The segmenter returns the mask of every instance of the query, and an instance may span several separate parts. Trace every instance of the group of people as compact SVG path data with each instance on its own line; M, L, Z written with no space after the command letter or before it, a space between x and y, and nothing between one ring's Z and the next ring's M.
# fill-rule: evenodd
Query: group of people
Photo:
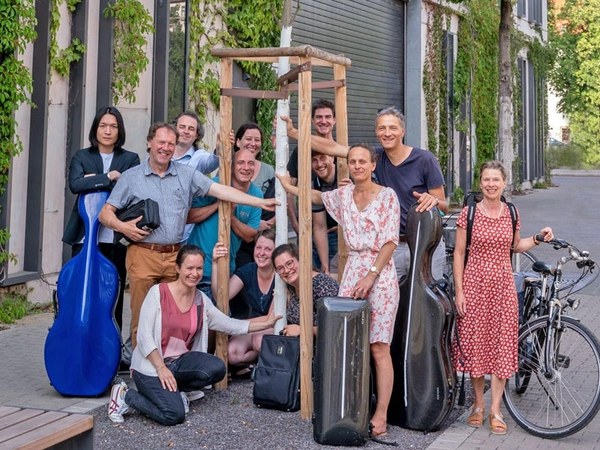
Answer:
M371 350L376 366L378 405L372 420L375 435L385 433L385 413L393 380L393 370L388 358L389 346L384 336L377 336L373 329L389 319L392 325L395 319L395 307L377 311L377 288L385 286L377 262L370 270L379 276L376 287L364 278L356 268L350 269L354 264L364 269L366 265L357 260L362 250L372 249L371 258L375 255L378 262L387 262L388 251L393 248L393 260L399 281L408 273L410 266L410 251L406 243L406 216L412 204L418 202L417 213L438 207L443 214L449 211L444 192L444 179L438 162L430 152L405 145L403 141L405 130L404 116L395 107L381 109L377 114L375 131L381 147L376 149L371 170L362 172L356 164L356 147L363 148L364 158L358 160L368 160L368 146L345 147L326 136L311 136L311 149L319 154L348 158L348 166L355 185L338 189L330 193L312 194L313 204L324 203L327 210L344 229L344 238L349 248L349 259L341 284L340 295L367 296L372 305ZM480 165L479 179L483 200L477 205L468 259L465 263L466 244L467 208L463 209L458 219L453 268L459 340L454 342L452 352L455 370L470 373L475 398L468 425L481 428L485 418L484 395L485 375L491 375L491 405L489 417L490 430L494 434L505 434L508 429L499 408L506 380L517 370L518 302L510 258L511 252L524 252L538 244L535 237L520 239L518 222L513 236L510 211L501 200L506 184L506 171L499 161L491 161ZM393 240L376 243L369 243L369 226L356 220L344 220L339 211L348 217L362 210L360 193L363 186L376 187L381 196L385 189L367 182L365 172L372 174L379 184L392 190L400 204L400 221L394 220L393 202L388 199L386 212L378 212L388 227L399 224L399 235L395 245ZM435 279L442 278L445 250L443 240L435 250L432 259L432 274ZM553 239L552 230L547 226L539 231L546 242ZM279 178L288 192L296 192L289 177ZM290 119L284 118L288 125L288 135L297 139L297 132ZM367 219L377 223L377 213ZM353 240L352 232L359 232L359 239Z
M218 155L193 146L204 134L197 115L187 111L176 118L175 123L153 123L147 136L148 158L142 164L136 154L122 149L126 135L121 115L114 107L99 109L90 131L90 147L77 152L72 159L69 183L74 194L97 188L112 191L101 213L100 250L116 264L123 286L126 273L130 280L132 316L131 333L133 352L131 368L137 391L120 384L113 386L108 416L115 422L123 422L123 414L133 407L166 426L182 422L190 400L204 396L202 389L222 379L227 371L222 361L207 352L209 328L231 334L228 351L231 364L246 365L257 360L262 335L271 332L276 321L272 303L275 273L288 286L285 335L299 335L299 254L294 244L275 245L274 218L261 212L274 210L277 200L263 197L273 182L274 168L256 158L262 146L262 130L255 124L245 124L235 134L231 187L204 176L218 167ZM365 145L341 146L332 139L335 111L331 102L320 100L313 105L312 115L317 135L311 136L314 237L313 303L325 295L366 299L371 303L370 348L376 371L377 407L371 420L375 437L385 434L394 376L390 350L399 298L398 282L408 273L411 264L405 226L408 209L416 202L418 213L436 208L447 214L443 172L433 153L404 144L405 123L403 114L394 106L377 112L375 131L381 147ZM480 427L484 419L483 391L485 374L492 374L492 400L490 424L493 433L506 432L499 405L504 382L516 369L517 299L510 266L510 251L526 251L536 243L534 239L520 239L518 230L512 239L509 211L499 199L506 184L505 171L498 162L481 166L480 185L484 198L477 208L468 260L465 266L466 214L464 209L458 221L454 266L458 323L462 352L460 359L456 345L453 352L456 370L470 372L476 398L468 425ZM247 320L235 319L221 313L211 300L219 285L213 274L218 260L230 253L229 299L243 292L247 307ZM159 203L161 225L151 233L137 228L135 221L121 222L115 212L147 197ZM217 199L232 202L231 245L227 249L217 238ZM331 259L337 251L337 225L341 226L349 254L339 285L331 276ZM63 238L77 252L83 237L82 224L75 209ZM277 176L290 198L298 192L293 153L287 176ZM434 252L432 268L434 278L441 278L446 253L443 241ZM334 158L347 158L351 180L337 180ZM121 232L134 243L125 250L112 244L111 230ZM237 252L244 243L247 263L236 265ZM290 119L285 117L289 137L299 138ZM121 290L115 313L120 327ZM549 227L541 230L547 241L553 237ZM314 333L319 324L313 307ZM289 217L295 223L292 206Z

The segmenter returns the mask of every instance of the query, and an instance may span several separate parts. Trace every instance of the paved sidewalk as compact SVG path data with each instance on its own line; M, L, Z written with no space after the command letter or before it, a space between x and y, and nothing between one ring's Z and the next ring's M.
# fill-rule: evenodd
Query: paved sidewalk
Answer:
M556 237L565 239L582 250L588 249L593 260L600 262L600 241L597 234L600 202L597 192L600 187L600 178L593 178L588 173L572 173L565 177L554 175L553 182L559 187L543 190L537 190L531 195L515 196L512 200L519 210L521 219L521 235L526 237L534 234L543 226L548 225L552 227ZM569 437L558 440L542 439L529 434L515 423L502 404L503 413L508 426L508 433L504 436L491 435L487 418L482 429L469 428L466 423L469 412L465 413L430 446L428 450L453 450L500 449L504 450L535 449L565 449L600 449L600 414L583 430ZM575 296L581 298L581 305L574 315L600 337L600 279L584 290L585 294ZM542 245L532 250L539 259L554 263L561 252ZM490 390L486 394L486 407L490 405Z
M71 413L88 413L100 406L108 404L109 398L109 391L104 396L91 398L75 397L65 397L58 393L51 385L46 372L44 361L44 346L48 331L53 322L53 313L48 313L27 316L15 325L11 325L9 329L0 331L0 387L0 406L14 406L53 410L60 410ZM129 307L124 307L124 328L129 329L130 311ZM127 375L121 377L129 383L130 379ZM130 304L126 293L125 304Z

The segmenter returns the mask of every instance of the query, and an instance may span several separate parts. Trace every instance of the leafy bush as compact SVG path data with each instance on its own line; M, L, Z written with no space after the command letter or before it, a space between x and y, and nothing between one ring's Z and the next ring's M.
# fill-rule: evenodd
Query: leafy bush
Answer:
M575 169L588 169L585 164L583 159L584 153L580 146L573 144L567 144L562 146L549 146L546 153L548 169L564 168Z
M12 324L16 322L16 320L21 319L28 312L30 305L25 295L19 294L7 294L0 302L0 323Z

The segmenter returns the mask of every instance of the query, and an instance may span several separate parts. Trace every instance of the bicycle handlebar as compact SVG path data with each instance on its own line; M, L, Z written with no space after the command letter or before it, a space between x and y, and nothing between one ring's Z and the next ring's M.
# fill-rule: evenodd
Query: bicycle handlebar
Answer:
M562 265L569 261L573 260L577 262L577 267L582 268L586 266L593 267L595 266L595 262L589 258L589 251L581 251L571 244L565 240L561 239L553 239L549 241L544 241L544 235L536 235L535 238L536 241L546 243L553 246L557 250L564 248L569 249L569 257L562 257L561 259Z

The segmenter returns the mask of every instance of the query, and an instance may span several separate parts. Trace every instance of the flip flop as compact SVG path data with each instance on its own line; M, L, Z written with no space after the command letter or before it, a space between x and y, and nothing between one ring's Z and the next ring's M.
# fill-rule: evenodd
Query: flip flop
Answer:
M505 435L507 431L507 426L503 419L503 416L500 414L490 414L489 417L490 425L490 429L492 434L499 435Z

